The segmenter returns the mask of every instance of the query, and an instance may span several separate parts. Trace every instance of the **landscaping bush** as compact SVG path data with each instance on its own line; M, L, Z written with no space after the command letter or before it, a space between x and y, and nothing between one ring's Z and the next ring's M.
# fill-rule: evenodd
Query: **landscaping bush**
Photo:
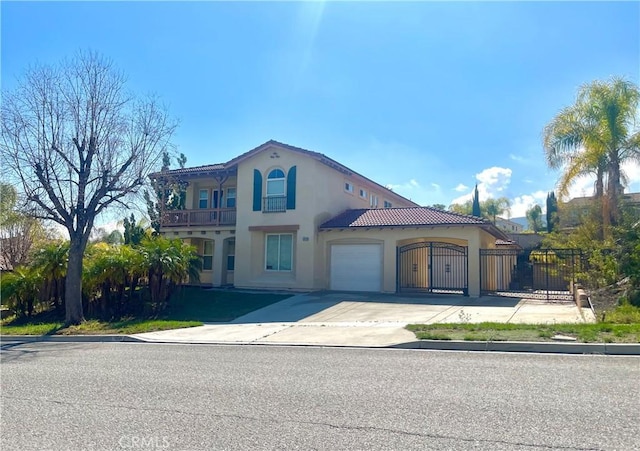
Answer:
M202 260L196 253L196 249L178 239L173 240L158 236L146 236L139 244L123 245L103 243L93 243L88 247L84 257L83 284L83 306L88 318L96 318L105 320L144 315L148 316L157 315L165 309L169 298L177 286L188 279L198 280ZM20 317L31 316L37 311L52 310L60 315L64 312L64 294L69 245L67 241L48 244L35 252L31 264L3 275L0 284L3 302Z

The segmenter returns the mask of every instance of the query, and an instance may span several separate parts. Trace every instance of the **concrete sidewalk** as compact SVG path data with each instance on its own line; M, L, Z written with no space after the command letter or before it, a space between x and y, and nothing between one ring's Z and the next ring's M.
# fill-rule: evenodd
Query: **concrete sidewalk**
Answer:
M532 299L493 297L470 298L461 296L442 295L398 296L400 295L320 292L297 295L248 314L227 324L204 325L199 327L137 334L133 337L152 342L253 344L283 344L380 347L397 346L415 341L415 335L403 328L410 323L496 322L511 323L569 323L596 322L590 309L581 309L571 302L551 302Z

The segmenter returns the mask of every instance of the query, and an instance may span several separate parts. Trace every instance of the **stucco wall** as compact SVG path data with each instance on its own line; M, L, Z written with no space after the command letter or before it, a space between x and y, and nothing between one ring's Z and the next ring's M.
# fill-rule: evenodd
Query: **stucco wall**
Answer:
M347 209L369 208L369 196L372 192L379 197L379 207L383 206L384 200L389 200L396 206L409 206L413 204L392 193L381 188L361 177L340 172L309 156L274 146L249 158L238 165L237 184L237 228L235 285L239 287L263 287L308 290L325 288L327 283L324 268L323 248L316 232L319 225ZM287 174L292 166L296 166L296 205L294 210L272 213L253 210L254 169L261 171L263 196L266 192L266 176L272 169L280 168ZM274 272L265 270L265 242L267 233L280 233L277 227L282 227L282 233L294 233L294 267L291 272ZM354 186L353 194L344 190L346 181ZM367 199L359 197L360 188L367 190ZM250 227L262 227L269 230L249 230ZM298 230L288 231L287 226L295 226Z
M329 288L330 246L334 244L347 244L383 242L383 273L382 288L384 292L396 292L396 250L397 246L419 241L440 241L469 247L468 256L468 282L469 296L480 296L479 258L479 249L482 242L495 242L495 238L477 227L469 226L462 227L405 228L337 230L325 231L320 233L320 241L323 248L324 264L322 268L321 279L325 281L325 288Z
M383 242L383 291L392 292L396 289L396 246L416 240L442 241L469 247L469 293L474 296L479 294L479 247L494 247L495 238L474 226L456 227L409 228L332 231L317 232L319 225L347 209L369 209L371 194L378 196L378 207L382 208L386 199L395 207L415 206L414 204L360 176L333 168L309 155L275 146L271 146L238 163L236 177L225 182L224 187L236 186L236 225L224 227L202 226L164 228L165 237L191 239L200 246L203 238L214 240L213 270L202 274L202 282L214 285L233 283L238 287L272 288L302 290L329 289L330 242ZM266 195L267 174L274 168L281 168L287 175L292 166L296 166L296 209L276 212L253 211L254 169L262 173L262 195ZM270 233L289 233L293 235L293 267L291 271L266 271L265 266L266 235ZM218 188L213 178L191 179L187 194L187 207L198 207L198 189ZM225 240L235 236L235 270L232 275L226 272ZM345 191L345 181L353 185L353 193ZM360 196L359 189L367 190L367 199Z

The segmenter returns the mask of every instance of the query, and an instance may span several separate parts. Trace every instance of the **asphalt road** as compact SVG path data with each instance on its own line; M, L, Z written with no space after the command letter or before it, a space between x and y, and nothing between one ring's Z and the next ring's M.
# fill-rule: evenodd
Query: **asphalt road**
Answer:
M636 357L578 356L316 348L101 343L97 344L45 343L13 346L3 342L1 374L2 402L0 444L1 450L69 450L166 449L170 450L323 449L329 450L424 449L445 450L640 449L640 359Z

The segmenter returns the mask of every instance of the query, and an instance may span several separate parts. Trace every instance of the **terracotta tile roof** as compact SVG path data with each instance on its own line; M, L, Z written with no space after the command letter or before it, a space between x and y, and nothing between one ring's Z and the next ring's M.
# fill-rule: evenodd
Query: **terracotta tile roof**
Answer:
M172 170L166 172L173 174L185 174L195 172L202 172L222 170L226 169L226 165L222 163L213 164L183 168L172 169Z
M429 207L410 207L408 208L370 209L360 209L348 210L322 224L319 229L345 228L368 227L422 226L445 225L489 225L490 223L480 218L437 209Z

